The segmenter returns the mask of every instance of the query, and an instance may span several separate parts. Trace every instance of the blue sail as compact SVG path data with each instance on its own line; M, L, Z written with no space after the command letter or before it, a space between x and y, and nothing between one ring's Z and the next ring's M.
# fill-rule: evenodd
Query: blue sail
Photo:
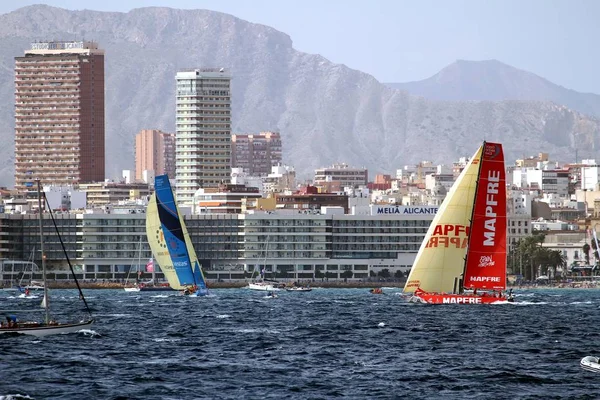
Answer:
M184 287L194 285L198 287L200 294L206 294L207 289L205 280L183 220L180 215L176 204L171 186L167 175L160 175L155 177L155 186L156 200L158 215L165 241L179 285Z

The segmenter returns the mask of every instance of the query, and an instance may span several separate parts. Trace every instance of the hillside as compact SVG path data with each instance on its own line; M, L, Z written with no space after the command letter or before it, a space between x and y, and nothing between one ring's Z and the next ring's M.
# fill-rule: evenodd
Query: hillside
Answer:
M549 101L566 106L582 113L600 117L600 95L588 93L582 93L562 87L532 73L518 69L495 60L477 61L458 60L431 77L424 80L404 83L387 83L389 87L408 91L412 94L434 100L457 101L487 101L520 100Z
M320 56L296 51L289 36L266 26L250 23L226 14L203 10L180 10L165 8L144 8L125 13L68 10L39 5L24 8L0 16L0 115L0 135L6 145L0 149L0 184L11 186L14 181L14 57L22 54L33 40L95 40L106 52L107 177L114 178L120 175L120 170L133 168L133 137L142 128L156 128L173 133L175 125L175 75L178 69L200 67L227 67L233 73L233 133L279 130L283 138L284 162L294 166L301 177L312 176L313 169L339 162L368 167L371 177L378 173L394 173L397 168L423 160L449 163L461 156L470 156L482 139L504 142L508 159L544 151L561 160L572 160L575 146L587 157L595 157L600 128L599 121L570 110L564 106L542 101L438 101L410 95L405 91L390 88L367 74L331 62Z

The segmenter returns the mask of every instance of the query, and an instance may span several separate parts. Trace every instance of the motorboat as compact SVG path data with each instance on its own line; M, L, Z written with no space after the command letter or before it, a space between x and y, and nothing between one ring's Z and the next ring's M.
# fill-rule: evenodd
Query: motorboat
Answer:
M593 372L600 372L600 360L598 357L590 356L586 356L581 360L580 365L582 369Z

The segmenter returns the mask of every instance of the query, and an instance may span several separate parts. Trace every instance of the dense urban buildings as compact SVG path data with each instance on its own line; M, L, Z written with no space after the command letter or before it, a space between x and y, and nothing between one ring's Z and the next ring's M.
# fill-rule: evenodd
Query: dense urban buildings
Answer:
M178 204L191 204L194 194L199 188L216 187L220 184L229 182L231 170L231 105L230 86L231 76L225 69L197 69L181 71L176 74L176 190Z
M175 135L158 130L143 129L135 136L135 179L139 181L144 180L144 171L154 171L154 175L159 175L166 174L171 178L175 178Z
M278 132L262 132L258 134L236 134L232 135L232 168L242 168L247 173L252 176L266 176L271 173L272 167L282 164L282 148L281 137Z
M319 186L328 187L332 191L339 191L346 187L356 188L360 186L366 186L368 182L368 170L364 168L353 168L344 163L334 164L330 167L322 168L315 170L314 185Z
M33 42L30 50L26 50L24 56L15 58L15 189L26 190L34 185L34 180L39 178L43 185L72 185L84 182L96 182L105 180L105 115L104 92L104 52L93 42L50 42Z

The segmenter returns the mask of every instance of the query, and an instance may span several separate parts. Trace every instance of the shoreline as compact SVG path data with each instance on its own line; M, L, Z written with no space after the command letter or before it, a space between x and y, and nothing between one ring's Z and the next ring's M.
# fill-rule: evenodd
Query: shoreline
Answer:
M403 289L406 282L358 282L317 281L313 282L299 282L303 284L308 283L311 288L333 288L348 289L363 288L367 289L376 288L386 288ZM506 290L511 290L562 289L596 289L600 287L595 284L558 284L556 285L534 285L508 286ZM127 284L114 282L79 282L81 289L91 290L102 289L110 289L121 290L127 287L131 287L131 284ZM243 288L248 286L248 282L243 281L233 282L214 282L208 281L207 286L213 289L236 289ZM73 282L48 282L48 289L76 289L77 285ZM5 289L11 289L7 287L0 286L0 290Z
M310 288L379 288L386 287L403 289L405 282L318 282L314 282L309 282ZM121 283L111 282L79 282L81 289L88 289L92 290L99 289L122 289L132 286ZM207 286L212 289L238 289L248 286L248 282L241 281L239 282L212 282L208 281ZM48 282L48 289L76 289L77 285L73 282ZM303 284L306 282L300 282ZM4 288L0 287L0 290Z

